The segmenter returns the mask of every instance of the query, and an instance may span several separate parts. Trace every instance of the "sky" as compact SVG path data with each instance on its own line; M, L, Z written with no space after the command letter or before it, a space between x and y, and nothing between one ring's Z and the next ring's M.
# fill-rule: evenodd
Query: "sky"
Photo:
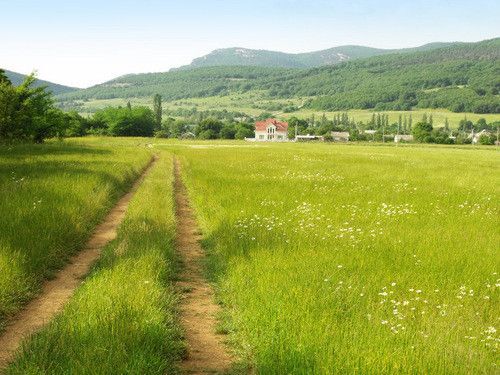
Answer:
M0 34L2 38L0 46L0 67L25 74L36 70L39 78L76 87L87 87L129 73L166 71L173 67L189 64L191 60L219 48L236 47L272 50L297 53L324 49L342 45L361 45L382 48L396 48L411 47L438 41L460 41L473 42L500 36L500 0L344 0L141 0L88 0L84 1L64 0L0 0Z

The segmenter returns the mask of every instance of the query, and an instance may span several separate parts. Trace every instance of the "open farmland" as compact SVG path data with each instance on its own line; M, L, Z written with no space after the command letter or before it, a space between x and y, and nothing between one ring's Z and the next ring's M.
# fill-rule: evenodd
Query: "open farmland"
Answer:
M185 167L185 178L204 233L204 244L209 256L209 271L218 288L218 295L224 306L223 330L227 332L243 359L259 373L428 373L451 374L494 373L498 371L499 253L499 158L496 149L468 149L433 147L376 147L285 144L269 146L229 147L206 144L176 149Z

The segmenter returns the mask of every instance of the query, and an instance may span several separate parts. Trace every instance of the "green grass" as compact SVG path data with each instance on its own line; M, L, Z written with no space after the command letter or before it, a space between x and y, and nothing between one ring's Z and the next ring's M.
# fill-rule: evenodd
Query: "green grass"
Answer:
M494 147L401 145L275 144L100 138L88 138L38 146L18 146L2 149L1 172L15 170L16 177L1 184L0 209L16 219L0 228L0 244L19 241L12 233L22 233L16 252L3 253L5 259L26 268L2 267L1 280L15 280L0 285L0 293L19 296L23 280L29 280L25 299L54 268L61 266L69 253L78 250L94 225L152 154L145 142L162 157L133 198L116 240L107 246L99 262L59 316L24 345L22 352L8 370L8 374L83 373L174 373L184 347L176 320L176 298L171 286L178 265L172 244L175 222L173 207L171 151L183 162L184 178L198 217L207 254L207 274L214 281L223 310L219 330L226 333L242 361L235 367L264 374L403 373L469 374L498 372L499 252L499 209L500 186L498 150ZM89 198L89 192L97 197L102 189L99 210ZM37 241L60 252L43 252ZM64 241L75 240L70 252ZM38 264L39 273L25 271ZM43 192L42 203L34 199Z
M174 207L172 191L172 157L165 152L136 193L130 204L124 221L120 227L117 239L108 245L96 267L59 316L47 327L33 337L25 346L21 356L12 364L6 373L15 374L162 374L174 372L176 363L183 350L175 314L176 298L169 283L175 274L177 264L173 244L175 229Z
M0 209L2 220L0 230L0 332L7 317L17 312L27 300L37 293L41 282L52 275L54 271L64 265L69 256L81 248L95 226L113 204L128 187L151 157L151 152L143 146L131 145L127 147L98 145L90 146L79 141L37 145L0 146Z
M229 332L232 341L247 365L264 374L395 373L473 374L498 372L499 252L499 161L497 149L413 146L309 145L288 144L247 147L191 147L176 148L184 164L185 179L204 234L204 245L209 255L208 271L218 287L218 297L224 305L223 331Z

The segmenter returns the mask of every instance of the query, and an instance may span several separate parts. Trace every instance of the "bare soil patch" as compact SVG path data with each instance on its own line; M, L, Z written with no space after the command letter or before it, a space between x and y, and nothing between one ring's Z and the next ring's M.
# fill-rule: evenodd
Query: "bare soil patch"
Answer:
M229 370L232 363L232 359L223 342L224 336L216 333L216 327L217 321L215 316L219 310L219 306L214 301L214 292L204 276L201 261L204 257L204 253L199 242L200 237L194 214L190 205L186 189L181 179L180 164L176 158L175 163L175 192L177 223L176 238L176 247L183 263L183 267L177 287L181 294L180 311L180 320L184 330L188 348L188 355L181 364L181 369L188 374L210 374L223 373Z
M0 337L0 370L5 369L9 362L12 361L23 340L50 322L54 317L64 306L87 274L94 263L99 257L104 246L116 237L118 228L124 217L129 203L135 192L157 159L156 155L141 174L128 193L123 196L108 214L102 223L97 226L83 250L71 258L67 266L60 270L53 279L44 283L41 293L13 318L9 322L6 329Z

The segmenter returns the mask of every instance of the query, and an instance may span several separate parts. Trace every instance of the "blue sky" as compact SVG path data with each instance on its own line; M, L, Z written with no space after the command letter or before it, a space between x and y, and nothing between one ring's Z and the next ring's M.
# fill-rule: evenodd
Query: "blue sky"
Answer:
M500 0L453 1L440 0L353 0L349 1L323 0L175 0L119 0L90 0L84 1L64 0L0 0L1 17L0 30L2 37L0 52L0 67L24 73L37 69L40 78L74 86L85 87L128 73L163 71L188 63L194 58L208 53L214 49L234 46L290 52L302 52L323 49L341 45L354 44L385 48L394 48L415 46L435 41L477 41L500 36Z

